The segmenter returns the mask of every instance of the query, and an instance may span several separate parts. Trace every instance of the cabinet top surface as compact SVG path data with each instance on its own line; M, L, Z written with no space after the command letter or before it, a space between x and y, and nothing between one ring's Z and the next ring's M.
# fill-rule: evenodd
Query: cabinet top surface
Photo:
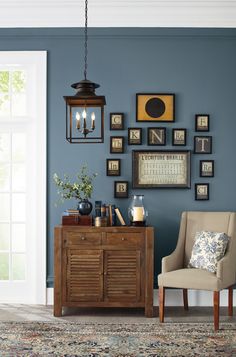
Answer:
M59 225L54 228L66 230L89 231L104 232L123 232L127 231L132 232L132 231L139 232L143 232L148 229L153 230L154 228L150 226L141 227L123 226L102 227L88 226L68 225L67 225Z

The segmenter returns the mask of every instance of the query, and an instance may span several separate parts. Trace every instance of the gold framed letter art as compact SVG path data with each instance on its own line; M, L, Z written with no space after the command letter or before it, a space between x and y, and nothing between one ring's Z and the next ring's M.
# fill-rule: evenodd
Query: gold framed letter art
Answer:
M135 150L132 152L133 156L132 160L133 166L133 175L132 180L133 184L133 188L191 188L190 169L190 151L188 150L177 151L171 150L166 151L148 150L139 151Z
M195 117L195 131L200 132L208 132L210 128L210 118L209 114L196 114Z
M128 198L128 181L115 181L114 184L114 197L117 198Z
M142 143L142 128L128 128L128 145L141 145Z
M110 139L110 153L124 153L124 137L122 136L111 136Z
M214 160L200 160L200 177L214 177Z
M137 93L136 96L136 122L174 122L175 118L175 94L167 94L141 93Z
M120 176L120 164L121 160L119 159L107 159L106 162L106 175L109 176Z
M195 186L195 200L209 200L209 183L196 183Z
M123 130L124 128L124 113L110 113L110 130Z
M158 145L162 145L162 146L166 145L166 128L156 127L148 127L147 130L148 134L147 137L147 141L148 145L154 145L154 146Z

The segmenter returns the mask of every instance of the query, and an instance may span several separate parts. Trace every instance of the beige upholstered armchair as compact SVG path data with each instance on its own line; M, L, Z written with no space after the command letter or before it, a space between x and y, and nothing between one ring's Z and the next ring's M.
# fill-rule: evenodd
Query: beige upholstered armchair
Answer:
M233 286L236 282L236 212L183 212L182 214L178 240L176 248L172 254L162 259L162 273L158 276L159 294L159 314L160 322L164 322L165 289L166 287L183 289L183 296L184 308L188 310L188 304L187 289L196 289L213 291L214 317L214 326L215 330L219 330L219 312L220 290L228 288L228 313L231 317L233 313ZM187 268L191 255L192 249L194 242L195 234L200 231L225 232L230 238L225 256L218 262L216 274L206 270L193 268Z

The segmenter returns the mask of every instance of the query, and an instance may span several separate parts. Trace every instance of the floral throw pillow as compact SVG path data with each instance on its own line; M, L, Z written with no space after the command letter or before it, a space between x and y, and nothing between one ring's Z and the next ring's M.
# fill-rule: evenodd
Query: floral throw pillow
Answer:
M221 233L205 231L201 231L196 233L195 238L195 242L193 246L191 257L188 266L190 268L195 268L204 269L209 271L215 273L217 269L217 262L222 259L225 254L229 238L225 233Z

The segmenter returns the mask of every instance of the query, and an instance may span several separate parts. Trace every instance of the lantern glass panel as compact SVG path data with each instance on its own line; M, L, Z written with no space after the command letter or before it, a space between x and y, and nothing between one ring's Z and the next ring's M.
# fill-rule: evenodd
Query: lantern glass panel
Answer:
M83 98L76 96L64 97L66 104L66 108L67 112L66 114L67 126L66 139L71 143L102 143L104 140L104 113L105 97L99 96L94 95L94 96Z

